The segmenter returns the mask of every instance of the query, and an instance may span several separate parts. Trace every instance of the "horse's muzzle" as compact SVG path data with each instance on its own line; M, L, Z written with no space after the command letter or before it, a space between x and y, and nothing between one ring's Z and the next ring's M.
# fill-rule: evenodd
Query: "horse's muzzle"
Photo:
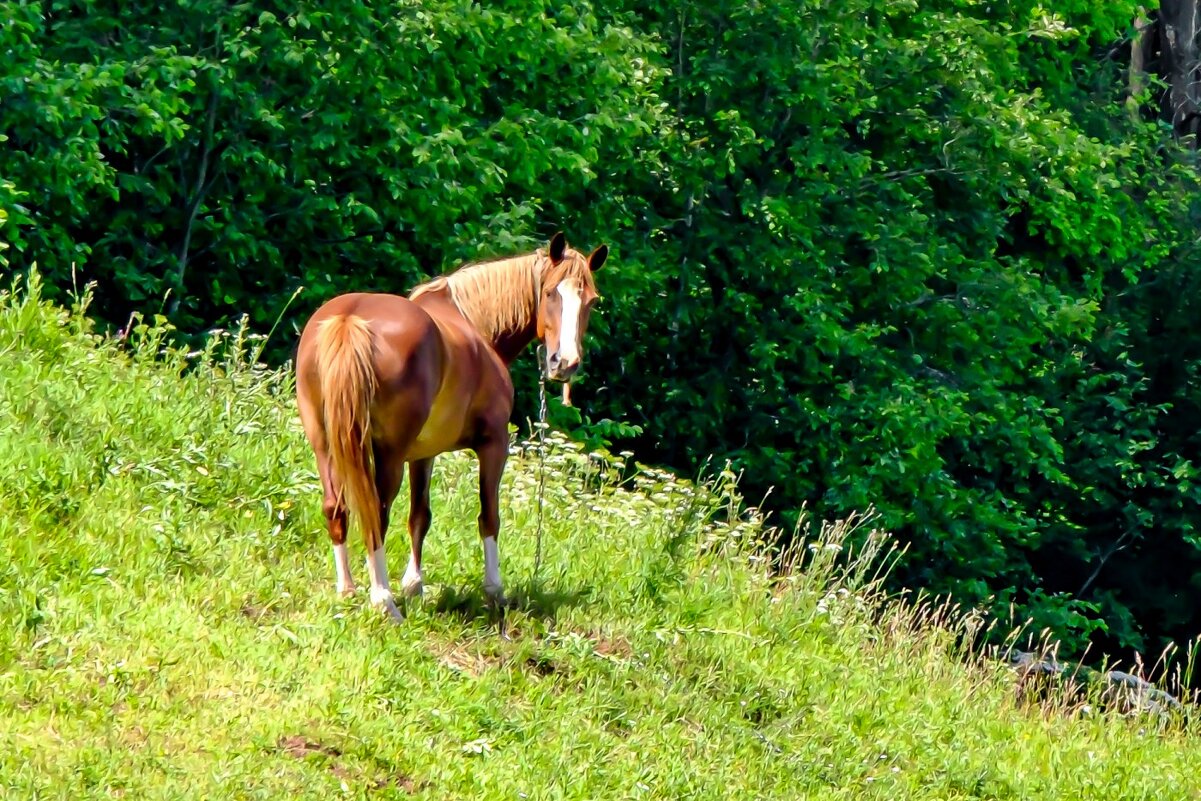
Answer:
M557 353L549 356L547 360L547 375L552 380L560 382L564 382L570 379L578 372L580 366L580 362L577 358L570 361L562 359Z

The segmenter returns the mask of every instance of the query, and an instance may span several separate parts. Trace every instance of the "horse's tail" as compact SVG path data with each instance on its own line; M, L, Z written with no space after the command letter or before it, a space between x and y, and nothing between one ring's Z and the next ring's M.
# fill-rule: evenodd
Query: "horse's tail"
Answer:
M370 555L382 545L380 512L381 504L376 485L370 419L377 383L373 358L374 346L373 335L366 320L354 315L340 315L326 320L318 332L316 352L326 435L341 502L345 504L351 516L357 519Z

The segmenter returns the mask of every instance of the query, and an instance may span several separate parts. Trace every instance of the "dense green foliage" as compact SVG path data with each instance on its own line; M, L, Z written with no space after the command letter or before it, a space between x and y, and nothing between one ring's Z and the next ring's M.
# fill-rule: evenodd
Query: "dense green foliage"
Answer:
M615 247L577 401L586 415L582 432L633 447L642 457L691 471L710 454L731 458L788 529L801 507L828 518L872 506L909 547L896 581L1002 610L1011 602L1079 647L1089 635L1105 646L1158 649L1160 637L1192 638L1201 628L1194 596L1201 571L1197 450L1201 442L1201 334L1197 333L1196 175L1155 117L1130 118L1124 60L1137 3L932 2L620 2L612 4L341 2L316 7L186 1L178 4L0 3L0 207L11 266L39 263L60 298L77 274L98 284L98 314L119 326L133 309L165 310L183 330L230 324L244 311L260 331L287 318L269 353L286 359L302 316L335 292L356 287L399 291L464 259L532 246L560 227L581 247L607 241ZM580 423L574 411L555 407L561 424ZM520 375L528 414L531 364Z
M1164 162L1162 135L1152 126L1124 124L1119 68L1092 53L1119 36L1132 11L1108 4L1056 23L1035 3L948 9L868 2L788 11L783 4L708 6L705 12L664 7L662 26L674 27L677 73L666 85L681 120L676 192L654 194L667 240L632 257L635 263L664 265L660 280L671 287L658 337L639 336L619 339L629 365L616 391L597 400L609 414L632 416L627 398L655 397L641 423L672 461L694 462L710 452L734 452L755 482L775 485L787 508L805 499L819 516L875 505L912 541L902 583L977 600L997 591L996 609L1012 599L1063 635L1105 621L1113 643L1147 645L1131 612L1156 631L1192 637L1201 625L1188 591L1198 568L1196 454L1198 337L1186 326L1196 307L1180 308L1199 288L1190 265L1193 173ZM629 304L612 330L636 330L647 306ZM1176 320L1170 332L1147 326L1155 318Z
M649 97L626 67L650 48L627 30L598 27L589 16L530 21L530 6L496 11L463 3L401 3L378 12L357 1L307 7L186 2L164 15L159 4L85 4L4 4L5 36L4 131L10 139L3 172L22 194L7 231L21 251L40 260L59 282L75 262L98 283L106 313L115 315L170 293L180 326L227 320L249 310L258 322L273 320L296 286L306 285L312 303L348 286L403 289L425 271L436 273L466 257L512 248L537 213L560 217L582 202L585 179L649 129ZM578 102L572 88L586 82L597 101Z
M509 641L498 638L483 607L473 459L460 454L439 459L434 478L435 523L426 545L427 595L398 627L371 610L363 592L346 601L336 597L312 458L295 418L288 375L250 366L242 336L211 338L202 357L162 347L165 330L139 326L127 343L94 337L87 320L25 293L0 296L0 459L0 485L0 709L0 784L11 798L595 798L966 799L1181 799L1201 793L1195 727L1072 713L1053 702L1031 708L1017 704L1009 670L957 650L952 642L973 620L884 601L868 579L879 566L880 547L847 560L838 556L849 527L841 524L812 539L806 570L776 575L747 547L755 522L726 519L719 504L738 497L644 469L620 483L619 463L556 439L548 460L545 563L533 579L536 459L521 449L506 474L502 563L516 607L508 612ZM402 535L391 538L394 565L404 549Z

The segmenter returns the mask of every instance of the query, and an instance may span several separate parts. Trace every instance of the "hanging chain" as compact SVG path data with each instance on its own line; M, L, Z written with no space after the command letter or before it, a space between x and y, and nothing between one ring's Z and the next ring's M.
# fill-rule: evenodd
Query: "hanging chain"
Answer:
M539 459L538 472L536 549L532 580L536 580L539 572L542 554L543 515L545 482L545 463L547 415L546 377L544 351L544 346L539 344L536 354L539 362L539 403L538 448Z
M535 559L531 579L531 585L537 581L542 558L543 518L545 485L546 435L548 410L546 393L547 365L545 344L539 340L535 353L538 363L539 385L538 459L537 519ZM541 261L546 259L546 254L538 250L540 259L539 266L535 268L534 309L534 320L537 327L541 304Z

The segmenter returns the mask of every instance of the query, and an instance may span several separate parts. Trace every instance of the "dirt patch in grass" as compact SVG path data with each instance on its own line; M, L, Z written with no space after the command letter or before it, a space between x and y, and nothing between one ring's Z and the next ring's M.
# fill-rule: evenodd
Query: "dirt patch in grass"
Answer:
M617 636L612 637L591 631L587 636L595 642L594 650L599 656L617 660L627 660L633 656L633 649L625 638Z
M250 603L246 603L241 606L239 611L242 616L248 620L256 622L270 614L270 609Z
M428 787L427 782L417 780L402 772L390 772L382 776L368 776L354 770L339 760L343 755L342 751L337 747L321 743L301 735L293 735L279 739L278 746L280 751L296 759L325 758L329 760L328 768L333 775L350 786L362 786L374 790L381 790L392 787L397 788L408 794L414 794Z
M552 675L559 671L554 661L543 655L537 655L526 658L524 666L536 675L544 677Z
M457 644L449 644L435 649L435 654L440 664L458 673L477 678L492 669L499 667L504 661L504 656L496 653L482 653Z
M428 787L428 783L424 782L418 782L411 777L403 774L398 774L384 778L378 778L373 780L368 783L369 789L380 790L390 787L394 787L402 790L409 795L414 794Z
M633 657L633 648L624 636L607 634L598 630L589 628L575 632L577 634L591 641L593 645L593 651L597 656L616 661L624 661Z
M513 643L498 640L492 644L479 641L469 643L450 642L431 646L431 652L442 666L462 675L477 678L491 671L504 668L524 670L538 677L561 676L568 672L567 666L545 653L536 653L523 656Z
M337 757L341 755L341 751L337 747L321 744L298 734L280 739L278 745L281 751L296 758L300 759L319 754L331 757Z
M538 653L522 656L516 638L505 640L497 637L464 641L453 640L429 645L429 650L439 664L461 675L477 678L492 670L504 667L521 669L542 678L551 677L566 678L572 671L570 665L539 649ZM590 641L595 656L615 662L623 662L632 658L635 652L629 642L621 635L612 635L589 629L575 633ZM536 637L535 642L543 643L543 637Z

